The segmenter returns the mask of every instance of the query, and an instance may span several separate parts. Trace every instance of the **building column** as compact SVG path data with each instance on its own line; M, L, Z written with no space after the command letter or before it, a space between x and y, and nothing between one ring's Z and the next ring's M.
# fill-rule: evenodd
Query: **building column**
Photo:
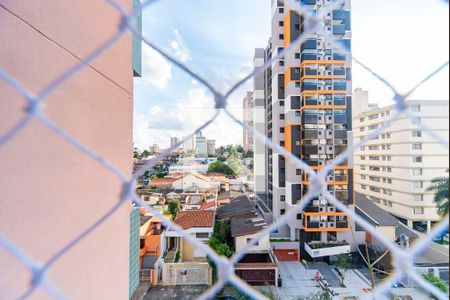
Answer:
M407 226L411 228L413 228L413 221L411 220L407 220Z
M427 221L427 233L430 233L432 229L432 225L431 221Z

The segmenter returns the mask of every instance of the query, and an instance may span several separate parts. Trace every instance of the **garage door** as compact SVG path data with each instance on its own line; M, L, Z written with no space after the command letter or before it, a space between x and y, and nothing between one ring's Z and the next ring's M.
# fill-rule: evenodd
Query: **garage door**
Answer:
M299 261L299 253L298 249L275 249L274 252L277 257L278 260L281 261Z

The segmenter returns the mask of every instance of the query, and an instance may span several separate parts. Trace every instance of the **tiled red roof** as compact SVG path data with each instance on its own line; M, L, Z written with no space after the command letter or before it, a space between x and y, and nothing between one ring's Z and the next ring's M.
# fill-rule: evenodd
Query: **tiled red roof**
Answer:
M175 223L184 229L196 228L203 227L201 228L209 227L213 227L214 223L214 211L179 211L175 220Z
M159 185L170 184L177 180L174 178L169 178L165 177L167 178L155 178L155 179L151 181L150 185Z
M202 207L201 205L201 210L205 210L215 207L216 203L215 205L215 201L210 201L212 202L203 202Z

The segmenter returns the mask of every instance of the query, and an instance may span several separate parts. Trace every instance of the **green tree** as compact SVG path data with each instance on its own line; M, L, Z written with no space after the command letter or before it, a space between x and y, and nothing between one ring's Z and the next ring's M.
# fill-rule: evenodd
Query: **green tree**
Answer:
M238 153L242 153L243 154L244 153L244 149L242 145L237 145L236 148L235 148Z
M141 158L142 157L146 158L150 156L151 154L148 150L144 150L141 154Z
M168 207L166 213L170 215L172 220L173 221L174 221L180 208L180 202L177 200L173 200L168 203Z
M432 180L432 185L426 190L431 192L431 191L435 193L434 200L437 205L438 210L438 214L443 217L444 217L448 214L449 210L449 178L448 176L446 177L439 177Z
M423 275L422 273L423 278L425 279L440 290L444 293L448 293L449 291L449 287L447 283L443 280L433 275L428 273L424 273Z
M341 276L340 274L341 280L341 286L345 286L344 282L347 270L350 268L349 257L349 255L343 254L341 255L339 255L337 261L335 262L335 266L341 269Z
M141 159L142 157L142 155L139 149L138 148L134 148L133 154L133 158L136 159Z
M209 165L208 169L208 173L220 173L228 175L235 175L234 171L226 164L218 160Z

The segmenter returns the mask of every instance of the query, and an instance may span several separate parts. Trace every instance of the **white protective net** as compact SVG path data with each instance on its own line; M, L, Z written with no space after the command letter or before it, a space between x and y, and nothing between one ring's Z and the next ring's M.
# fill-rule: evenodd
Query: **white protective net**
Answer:
M43 264L39 264L31 259L24 251L0 234L0 246L14 257L29 270L33 278L26 293L19 299L26 299L40 286L56 299L68 299L71 295L66 295L47 279L46 274L53 264L83 239L99 227L125 203L131 201L160 218L168 229L178 232L185 240L204 252L215 262L218 272L218 281L199 298L201 299L212 299L226 284L230 284L245 292L250 298L264 299L265 297L235 275L234 267L259 239L267 235L297 216L309 203L314 198L320 195L325 196L328 200L390 249L395 271L389 278L381 282L369 296L375 298L387 292L390 287L406 276L410 278L437 298L443 300L449 298L414 270L411 258L418 255L432 242L435 237L448 228L449 220L445 219L440 224L435 226L430 234L425 235L409 249L403 249L376 230L366 221L338 200L327 190L326 177L328 172L348 158L357 149L385 130L400 118L408 117L415 120L405 100L417 89L447 66L448 62L424 78L407 93L401 95L391 83L355 57L353 57L353 62L367 70L376 78L392 90L397 108L397 113L363 140L351 146L341 155L322 170L317 172L284 148L268 139L263 133L257 132L252 128L247 128L257 139L286 157L289 163L305 171L310 177L311 186L308 193L296 210L291 210L274 223L258 233L252 241L230 259L220 257L206 245L185 232L179 227L143 202L135 193L135 180L197 133L212 124L221 113L226 115L241 126L246 126L227 110L227 101L231 94L258 73L262 72L276 60L302 43L309 32L321 32L327 40L344 51L349 51L336 42L330 33L324 32L320 21L321 15L312 14L300 6L298 1L285 1L285 6L302 14L305 18L308 30L287 48L238 82L225 94L221 93L209 82L168 54L137 30L134 23L137 11L129 15L115 0L104 0L121 15L122 22L117 29L117 33L74 66L57 78L37 95L33 94L20 83L0 68L0 78L13 87L24 99L27 105L26 114L16 125L0 138L0 147L7 143L22 130L29 125L31 120L37 120L59 135L59 137L106 168L123 182L121 200L105 214L89 227L56 253L52 258ZM80 142L46 116L43 105L49 95L108 50L129 31L140 37L143 42L155 50L171 63L184 71L194 79L211 91L215 98L215 107L217 111L213 117L189 136L148 163L135 173L132 178L128 178L117 168ZM422 124L417 122L416 126L429 134L448 149L448 142ZM328 5L321 13L331 11L345 0L339 0ZM155 0L150 0L142 4L142 10L150 9Z

